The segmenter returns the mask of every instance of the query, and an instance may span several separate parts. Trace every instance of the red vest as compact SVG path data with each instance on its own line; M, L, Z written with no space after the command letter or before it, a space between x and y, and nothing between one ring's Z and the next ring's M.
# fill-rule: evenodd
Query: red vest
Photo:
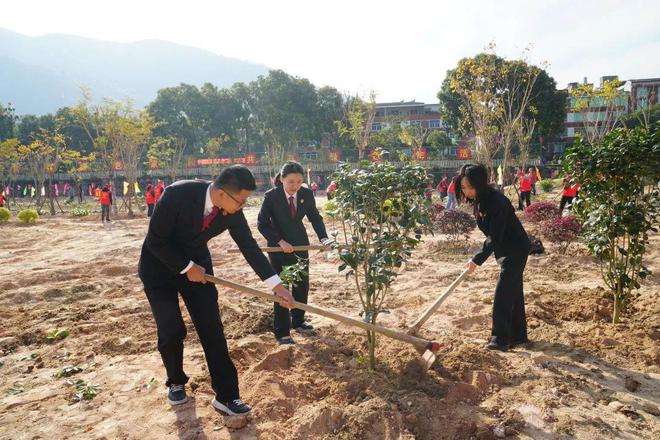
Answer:
M530 181L528 177L524 175L520 177L520 188L521 192L528 192L532 190Z
M101 191L100 194L100 201L101 205L110 205L110 197L111 191L107 190L109 191Z
M148 190L146 193L146 204L148 205L155 204L156 198L155 200L155 195L153 190Z

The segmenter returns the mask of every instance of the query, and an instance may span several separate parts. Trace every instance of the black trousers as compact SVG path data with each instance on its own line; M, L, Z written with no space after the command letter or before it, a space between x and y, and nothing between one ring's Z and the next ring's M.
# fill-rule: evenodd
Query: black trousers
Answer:
M498 344L508 344L527 340L527 330L523 289L523 275L528 255L502 257L497 260L501 267L499 279L495 291L492 319L492 336L496 336Z
M297 309L290 310L281 306L277 303L274 303L274 324L273 329L275 337L279 339L290 335L290 329L298 327L304 322L305 311ZM284 266L295 264L297 261L296 255L307 260L305 271L309 273L308 252L299 252L290 254L278 253L269 253L269 259L274 269L278 274L282 272ZM307 304L309 288L309 276L306 276L292 288L292 294L295 300L302 303Z
M149 217L151 217L153 213L154 208L154 204L148 204L147 207L148 208L147 215Z
M530 206L531 202L531 198L530 197L531 191L522 191L520 192L519 201L519 209L522 210L526 207Z
M204 284L190 282L185 275L180 275L172 285L152 287L145 284L145 292L150 304L157 327L158 337L158 346L167 374L167 384L186 384L189 379L183 368L183 342L186 336L186 329L179 306L178 293L180 293L192 320L202 345L205 355L213 389L219 401L229 401L239 398L238 376L237 371L230 357L217 303L218 293L214 284L208 283Z
M110 209L110 205L102 205L101 208L101 218L102 222L108 220L106 221L110 221L109 215Z
M569 205L571 205L573 200L573 197L569 196L562 196L561 200L560 201L560 211L563 211L565 206L568 204Z

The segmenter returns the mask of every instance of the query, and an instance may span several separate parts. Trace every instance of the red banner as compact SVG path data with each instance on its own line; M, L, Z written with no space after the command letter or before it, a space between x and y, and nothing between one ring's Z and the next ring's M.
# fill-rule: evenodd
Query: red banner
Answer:
M471 150L469 146L459 146L457 153L457 158L460 160L470 160L471 158Z
M213 165L229 165L233 164L256 165L257 161L256 153L249 153L242 157L232 158L224 158L202 159L197 159L196 164L204 166Z
M341 160L341 152L338 148L337 150L331 150L327 152L327 160L330 162L337 162Z
M422 161L426 161L427 159L427 151L426 147L423 147L419 148L413 148L412 151L412 156L413 160Z
M374 149L376 150L371 150L369 156L369 160L372 162L380 162L383 160L382 157L382 150L380 150Z

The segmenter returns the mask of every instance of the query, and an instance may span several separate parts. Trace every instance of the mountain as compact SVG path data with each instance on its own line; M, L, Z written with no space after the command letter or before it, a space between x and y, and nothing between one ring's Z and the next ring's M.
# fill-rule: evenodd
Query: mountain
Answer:
M248 82L268 73L266 66L226 57L196 48L159 40L147 40L130 43L118 43L58 34L30 37L0 28L0 104L13 103L17 114L54 112L59 107L75 104L81 97L80 86L88 87L95 98L111 98L119 100L130 97L140 108L154 99L159 89L185 83L201 86L208 81L219 87L227 87L238 81Z

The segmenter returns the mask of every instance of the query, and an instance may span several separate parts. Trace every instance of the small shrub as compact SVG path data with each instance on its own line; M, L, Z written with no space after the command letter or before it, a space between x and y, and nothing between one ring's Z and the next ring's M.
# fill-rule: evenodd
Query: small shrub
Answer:
M67 365L62 368L62 369L55 373L54 377L57 378L69 377L83 371L82 368L79 367L75 365Z
M550 192L553 188L554 186L552 181L550 180L542 180L540 183L541 187L544 192Z
M338 208L336 201L332 200L328 200L324 205L323 210L324 214L332 218L336 217Z
M571 243L575 241L581 232L582 228L575 216L569 216L565 217L557 218L544 223L541 229L541 234L550 241L559 245L560 253L564 254Z
M66 383L75 387L76 391L69 399L73 402L80 402L86 400L91 400L100 392L100 387L90 382L86 382L81 379L74 381L70 380Z
M71 215L75 217L82 217L90 215L90 211L84 208L79 207L75 207L71 212Z
M535 223L541 223L549 221L561 217L561 212L556 204L549 202L536 202L525 208L524 213L526 219Z
M443 234L447 235L452 242L457 243L463 236L465 240L467 240L469 233L475 229L476 223L474 216L464 211L457 209L450 209L446 210L441 210L441 213L437 216L437 220L435 223L435 230Z
M69 330L65 329L53 329L48 332L46 338L51 341L55 341L63 339L70 335L70 334Z
M9 221L11 215L10 210L4 207L0 207L0 223Z
M39 215L36 210L26 209L28 210L23 210L19 212L17 216L20 222L27 224L33 223L37 223L36 222L39 217Z

